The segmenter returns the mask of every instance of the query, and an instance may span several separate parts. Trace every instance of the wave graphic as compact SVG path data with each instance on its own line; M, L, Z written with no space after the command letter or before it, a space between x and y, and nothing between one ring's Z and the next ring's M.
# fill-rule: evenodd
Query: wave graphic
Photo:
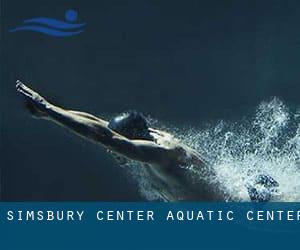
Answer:
M84 31L82 30L69 32L56 30L41 26L37 26L31 25L33 26L25 26L16 28L10 31L12 32L25 30L38 32L46 34L51 36L62 37L71 36L76 35Z
M272 200L277 201L300 201L300 108L289 107L277 97L270 100L262 102L251 115L235 122L225 121L219 121L212 124L206 124L204 129L191 129L187 130L178 128L172 128L166 129L174 134L186 144L195 149L213 166L217 174L218 183L220 183L219 190L225 194L228 199L236 201L249 201L249 196L245 185L250 182L260 173L266 173L273 177L279 184L279 194ZM146 173L144 168L135 163L130 165L130 174L137 181L141 194L146 198L150 200L162 199L162 195L161 190L151 184L151 177ZM211 177L207 176L204 177L196 167L191 166L189 169L192 182L205 179L217 183Z
M49 18L39 17L41 18L36 18L25 20L24 19L23 23L35 23L40 24L47 25L52 28L63 29L73 29L82 27L86 24L84 23L74 24L65 22L63 21L58 20Z
M25 25L11 29L10 32L25 31L32 31L41 33L57 37L62 37L73 36L78 34L84 31L82 28L87 24L83 23L70 23L77 20L77 12L73 10L67 10L65 14L65 17L66 21L63 21L51 18L41 17L24 20L23 23Z

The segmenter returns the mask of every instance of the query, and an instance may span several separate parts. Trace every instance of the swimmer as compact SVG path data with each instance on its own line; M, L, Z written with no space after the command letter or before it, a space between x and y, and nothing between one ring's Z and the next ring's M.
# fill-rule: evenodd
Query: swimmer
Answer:
M28 110L37 118L49 120L59 124L69 129L79 135L87 139L103 145L107 149L111 152L129 160L133 160L142 163L140 167L145 167L152 177L153 185L160 190L161 198L166 201L187 200L224 201L230 199L219 185L214 168L204 160L198 152L184 144L167 132L149 127L147 119L141 114L137 112L127 112L123 113L109 121L107 121L93 115L83 112L65 109L51 104L47 100L18 80L16 86L17 91L25 98ZM189 169L191 165L209 178L202 178L196 181L192 178Z

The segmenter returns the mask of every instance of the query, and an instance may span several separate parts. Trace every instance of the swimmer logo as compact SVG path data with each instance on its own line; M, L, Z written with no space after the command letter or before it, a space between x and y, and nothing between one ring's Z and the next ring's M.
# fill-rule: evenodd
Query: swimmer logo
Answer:
M59 37L67 37L77 35L84 31L83 28L87 23L73 23L77 20L78 14L75 10L70 9L65 12L65 21L55 19L51 18L41 17L31 19L27 19L23 21L23 25L9 30L10 32L25 31L32 31L42 33L50 36Z

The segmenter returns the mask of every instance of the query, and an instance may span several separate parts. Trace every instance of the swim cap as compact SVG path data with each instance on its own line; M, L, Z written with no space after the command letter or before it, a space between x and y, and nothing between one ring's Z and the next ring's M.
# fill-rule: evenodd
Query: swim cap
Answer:
M134 111L128 111L130 112L126 112L122 113L110 120L108 127L112 130L130 139L134 139L153 140L153 139L149 132L148 128L149 128L147 119L146 119L144 115L138 112Z

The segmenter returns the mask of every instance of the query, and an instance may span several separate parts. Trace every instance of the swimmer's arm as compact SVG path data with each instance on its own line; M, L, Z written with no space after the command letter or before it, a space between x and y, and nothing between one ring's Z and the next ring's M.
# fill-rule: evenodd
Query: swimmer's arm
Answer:
M74 114L75 115L81 116L85 118L90 119L94 121L102 122L106 123L107 122L102 119L91 114L84 112L71 110L67 110L70 112Z
M109 133L107 126L108 122L89 114L77 111L71 111L61 108L50 103L44 98L21 82L17 81L16 89L20 94L24 96L27 103L30 104L30 108L33 112L36 117L45 119L53 121L70 129L80 135L89 139L98 141L100 137L103 137L103 143L107 143L104 139L110 138L113 136Z
M103 145L111 150L123 155L131 159L141 161L147 163L155 163L160 164L165 161L170 160L172 150L158 145L154 142L142 140L130 140L116 133L108 128L108 122L89 114L76 111L71 111L61 108L50 103L44 98L20 82L17 82L16 88L18 92L22 94L29 103L41 114L39 117L45 119L53 121L88 139L92 140Z
M25 97L27 106L33 114L33 115L38 117L41 118L46 118L42 116L47 116L47 114L43 112L42 113L42 109L46 108L46 106L50 106L50 103L45 100L45 99L21 82L21 81L17 80L16 83L16 88L18 92L19 92ZM66 110L69 112L75 115L91 120L104 123L108 123L106 121L100 118L88 113L79 111L71 110ZM38 114L35 113L38 112ZM34 110L31 109L33 108Z

